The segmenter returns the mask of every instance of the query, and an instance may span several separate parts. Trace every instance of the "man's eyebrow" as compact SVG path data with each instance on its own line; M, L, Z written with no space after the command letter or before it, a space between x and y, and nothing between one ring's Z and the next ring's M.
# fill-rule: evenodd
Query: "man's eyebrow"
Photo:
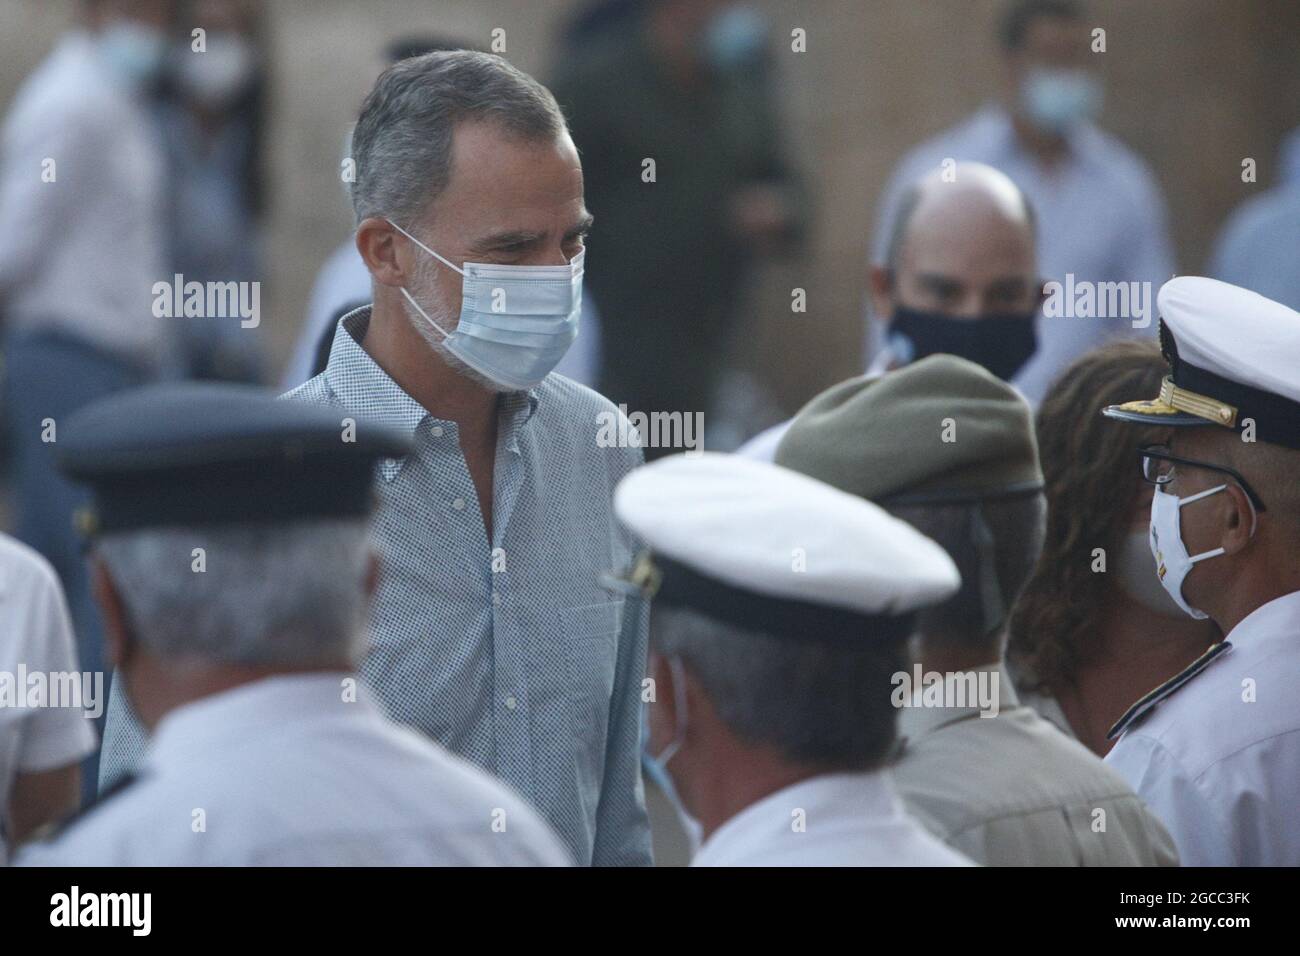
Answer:
M579 223L565 233L566 239L586 234L591 228L594 222L594 217L591 213L587 212L580 218Z
M963 288L964 284L960 279L939 274L922 273L917 276L915 281L919 284L931 288L947 290Z
M487 252L505 249L522 249L546 240L547 235L545 231L513 230L491 234L475 241L471 247L471 252ZM569 239L586 233L594 221L594 216L587 212L575 226L566 232L565 238Z

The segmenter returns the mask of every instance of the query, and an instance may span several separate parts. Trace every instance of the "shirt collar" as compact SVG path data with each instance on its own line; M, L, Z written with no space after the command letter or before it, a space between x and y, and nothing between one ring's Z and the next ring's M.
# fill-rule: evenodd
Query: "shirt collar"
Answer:
M327 386L347 409L361 412L384 424L412 435L427 419L429 424L454 429L456 423L437 419L397 384L373 359L360 344L366 333L371 315L371 306L365 305L347 314L338 323L324 375ZM518 454L519 430L533 418L540 402L537 389L503 393L499 406L500 422L504 427L507 449ZM391 480L401 468L401 460L385 459L378 466L384 480Z
M1295 591L1265 603L1246 616L1223 639L1234 646L1236 656L1247 654L1253 656L1278 643L1293 641L1300 617L1300 591Z
M791 808L803 808L811 820L825 815L850 816L864 824L898 817L902 811L889 774L883 770L863 773L824 774L804 779L756 801L725 822L705 841L695 859L694 864L706 864L715 857L725 861L749 848L770 842L774 834L788 834Z
M194 756L205 756L214 748L232 743L244 745L252 736L291 721L307 720L314 723L331 716L358 716L375 712L354 673L341 671L277 674L192 701L167 713L157 727L150 741L146 764L150 770L159 770ZM346 680L352 680L355 694L346 695Z
M901 709L899 719L899 736L916 740L943 727L973 717L980 719L993 719L981 717L982 709L977 705L944 707L910 706ZM1020 703L1012 681L1003 665L982 667L956 673L961 674L974 673L978 682L980 674L997 675L996 692L997 714L1019 707ZM919 693L919 689L914 689L914 694Z

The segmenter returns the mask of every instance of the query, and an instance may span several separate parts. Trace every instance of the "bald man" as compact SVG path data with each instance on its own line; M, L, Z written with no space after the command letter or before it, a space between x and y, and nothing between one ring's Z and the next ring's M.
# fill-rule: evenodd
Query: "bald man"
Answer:
M880 374L935 353L953 354L978 363L1003 380L1011 380L1036 351L1035 320L1046 293L1037 268L1034 212L1026 196L1008 176L982 163L964 162L938 168L912 184L902 199L884 264L871 267L870 281L873 310L882 323L885 343L868 369L868 374ZM740 449L742 455L769 461L789 425L787 421L758 435Z

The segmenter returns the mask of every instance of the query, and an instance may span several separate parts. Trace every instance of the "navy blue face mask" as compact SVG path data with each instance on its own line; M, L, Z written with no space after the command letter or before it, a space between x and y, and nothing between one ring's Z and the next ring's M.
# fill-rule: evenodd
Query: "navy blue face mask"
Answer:
M952 354L979 364L999 378L1010 381L1037 350L1036 312L1020 314L992 314L973 319L956 319L937 313L920 311L901 306L896 309L888 331L888 343L902 365L938 353Z

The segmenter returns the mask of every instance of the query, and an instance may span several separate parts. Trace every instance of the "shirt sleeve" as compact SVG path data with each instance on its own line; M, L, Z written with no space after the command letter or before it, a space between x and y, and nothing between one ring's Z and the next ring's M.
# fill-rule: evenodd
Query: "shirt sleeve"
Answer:
M44 251L75 218L80 198L88 188L98 188L96 165L102 157L102 139L97 122L59 116L7 128L0 150L0 297L37 271ZM47 163L48 168L54 179L47 181Z
M32 579L32 601L27 618L25 665L29 673L40 672L50 681L59 673L73 674L80 681L70 618L61 586L48 570ZM42 772L75 763L95 749L96 739L90 721L80 707L43 706L32 710L22 727L17 762L19 772Z
M1184 866L1238 866L1226 824L1175 756L1153 737L1131 731L1123 736L1105 759L1133 788L1168 831L1176 846L1179 859Z

